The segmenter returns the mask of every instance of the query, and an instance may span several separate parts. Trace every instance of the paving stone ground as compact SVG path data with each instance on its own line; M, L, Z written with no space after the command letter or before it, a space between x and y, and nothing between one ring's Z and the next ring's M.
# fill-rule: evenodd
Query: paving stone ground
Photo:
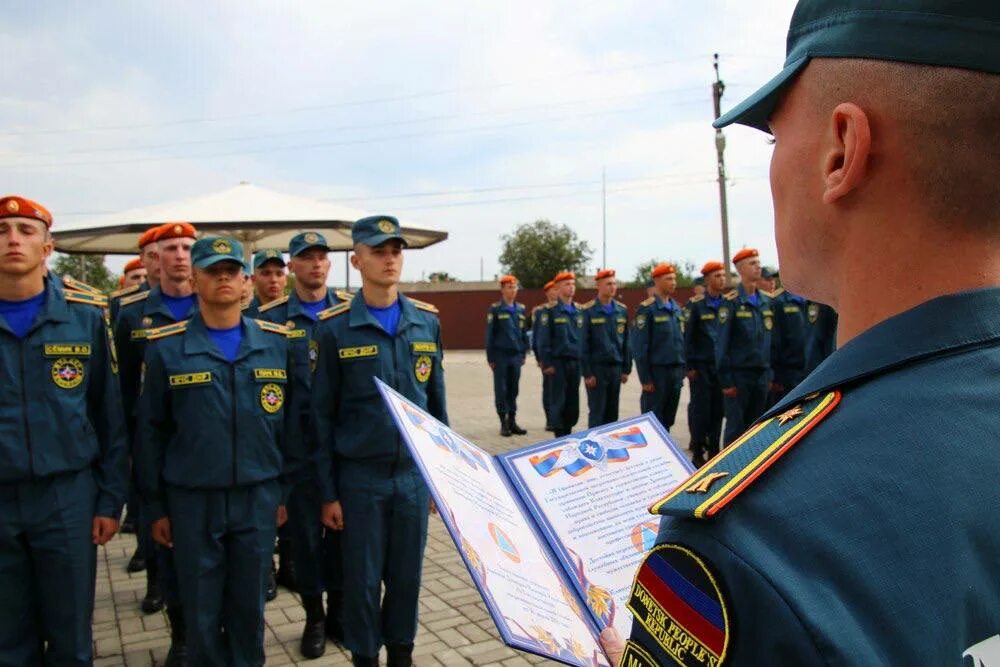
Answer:
M419 605L420 628L414 652L414 663L421 667L473 665L514 667L542 663L557 664L504 646L441 520L431 517ZM138 607L145 590L145 573L129 574L124 569L136 545L133 535L119 535L99 551L93 624L96 666L144 667L162 665L170 642L165 612L144 616ZM449 412L452 427L488 451L497 453L548 439L541 407L541 374L530 357L525 365L520 387L518 422L530 432L525 436L501 438L493 401L491 376L482 351L448 351L445 361ZM307 662L299 653L298 646L305 614L296 595L282 588L277 598L266 606L265 652L268 665L276 667L301 663L315 666L350 665L349 653L329 642L324 657ZM635 371L621 393L621 419L639 414L639 386ZM689 441L686 416L687 392L686 384L673 433L678 445L687 448ZM577 428L586 427L586 395L581 385L581 417Z

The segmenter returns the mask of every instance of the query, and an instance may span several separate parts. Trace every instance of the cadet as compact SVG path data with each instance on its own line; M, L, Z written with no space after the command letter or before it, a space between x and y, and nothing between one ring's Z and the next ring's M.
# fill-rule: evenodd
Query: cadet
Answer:
M146 517L151 521L155 542L173 551L185 616L189 662L193 665L263 665L264 599L276 528L285 519L280 482L287 421L300 417L289 378L290 353L284 327L240 316L240 284L245 266L241 243L224 237L205 237L190 248L199 310L188 320L148 330L142 391L139 403L136 465Z
M532 319L531 338L532 352L539 368L543 369L538 345L540 341L540 321L547 308L557 302L557 291L553 282L549 281L543 287L547 303L540 304L531 310ZM546 422L545 431L553 431L550 413L552 376L542 373L542 399Z
M195 241L196 229L188 223L174 222L159 226L154 238L161 268L159 286L123 297L120 301L120 311L115 326L115 338L121 361L120 379L124 411L132 460L136 460L136 405L139 395L142 362L144 357L147 330L189 319L198 309L191 285L191 249ZM141 604L143 613L150 614L159 611L166 603L172 639L167 665L183 664L185 657L185 623L173 563L173 551L155 546L149 531L149 517L141 517L138 536L141 544L136 554L146 554L147 590Z
M776 141L771 165L777 246L785 285L837 309L841 347L721 456L653 507L665 517L656 547L636 577L652 587L632 597L637 616L626 662L675 664L670 654L684 638L685 664L768 665L994 665L1000 652L1000 538L996 510L1000 505L1000 447L996 446L1000 381L1000 192L994 182L1000 159L995 143L1000 95L1000 15L995 1L801 0L793 13L785 71L717 122L720 127L735 121L773 132ZM864 276L879 289L858 288L856 276Z
M145 271L145 279L137 286L126 286L109 294L109 304L111 321L115 324L120 308L120 300L126 296L142 291L146 291L159 284L160 272L160 265L155 238L159 230L159 226L148 229L140 235L137 244L139 251L139 258Z
M717 261L710 261L703 265L701 272L705 286L705 293L691 298L685 306L685 343L686 373L690 389L690 400L688 406L688 419L691 438L692 463L699 467L719 452L723 413L723 400L715 356L723 294L726 283L725 265Z
M641 412L652 412L668 432L674 424L684 377L685 362L684 349L684 312L672 296L676 288L676 273L673 265L662 263L652 269L651 274L656 290L654 295L641 302L636 312L633 335L630 342L642 390L640 401Z
M780 287L771 291L773 299L772 309L774 314L775 326L772 336L771 364L773 377L770 383L769 407L776 403L805 377L806 353L808 333L807 314L807 307L805 299ZM777 270L771 272L774 278L780 277Z
M553 278L558 294L558 300L540 317L539 350L543 373L552 378L550 412L549 416L555 437L562 437L571 433L579 417L579 388L581 377L580 363L583 316L573 298L576 288L574 272L562 271Z
M627 323L628 310L625 304L614 299L617 291L616 272L612 269L602 269L596 275L597 298L581 306L584 319L581 335L581 358L582 374L587 391L589 412L588 421L589 428L618 421L621 384L627 383L632 364Z
M725 302L719 312L719 326L716 356L723 396L726 421L724 443L728 446L765 411L770 378L771 334L774 324L771 299L757 289L756 284L762 274L757 249L743 248L734 255L733 262L741 279L738 288L725 295Z
M518 283L515 276L505 275L500 279L501 299L490 306L487 313L486 338L485 344L488 364L492 371L496 409L500 420L500 436L523 435L528 432L516 423L516 403L521 372L528 346L525 306L517 301Z
M136 257L128 261L123 268L122 283L122 287L131 287L135 286L137 289L146 281L146 270L142 262L141 258Z
M325 653L325 636L336 642L343 642L342 617L342 585L340 573L340 531L329 530L324 538L315 472L311 459L311 448L307 443L312 434L308 401L302 401L303 411L289 436L285 467L291 488L288 505L288 522L281 530L288 530L288 540L279 536L279 578L294 565L294 588L300 595L307 616L299 648L306 658L317 658ZM293 380L297 395L308 396L311 390L312 376L317 357L317 344L313 335L320 312L351 298L351 294L330 289L326 285L330 268L329 247L324 236L317 232L303 232L291 238L289 267L295 278L294 288L289 295L277 298L260 308L260 318L286 327L293 358ZM323 598L324 583L327 593L327 607L324 613Z
M284 296L287 283L286 264L282 256L282 252L277 249L261 249L254 253L252 260L252 272L250 276L253 288L253 296L244 313L247 317L256 317L261 307L274 301Z
M440 327L435 307L406 297L398 292L405 242L395 217L377 216L359 219L351 229L355 250L350 262L362 275L362 291L348 303L339 304L320 313L320 322L314 331L318 345L318 359L313 381L311 410L315 424L319 480L323 503L323 524L333 530L342 530L344 593L344 645L351 651L353 664L377 666L380 645L386 645L390 667L410 666L416 629L421 569L427 534L429 492L372 380L376 376L445 424L447 420Z
M113 345L103 315L104 297L63 290L56 279L45 275L45 262L54 248L49 231L53 218L43 206L19 196L0 197L0 361L6 393L0 415L0 659L3 665L89 665L93 663L91 622L96 572L96 545L104 545L117 531L127 480L126 453Z
M838 315L830 306L816 302L810 301L806 305L807 322L806 374L811 372L836 349L836 333L838 321Z

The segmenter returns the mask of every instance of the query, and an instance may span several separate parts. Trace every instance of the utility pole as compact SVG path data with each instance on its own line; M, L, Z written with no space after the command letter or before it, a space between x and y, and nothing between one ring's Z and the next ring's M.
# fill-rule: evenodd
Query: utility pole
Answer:
M726 175L724 159L725 139L721 129L715 129L715 142L717 153L718 180L721 220L722 234L722 250L723 254L722 261L725 267L727 278L731 277L730 266L730 257L727 198L726 185ZM721 99L724 92L725 86L719 75L719 56L716 52L714 56L714 65L716 80L712 85L714 108L714 116L717 120L721 115Z
M602 167L602 265L602 269L607 268L606 250L607 244L606 221L606 169Z

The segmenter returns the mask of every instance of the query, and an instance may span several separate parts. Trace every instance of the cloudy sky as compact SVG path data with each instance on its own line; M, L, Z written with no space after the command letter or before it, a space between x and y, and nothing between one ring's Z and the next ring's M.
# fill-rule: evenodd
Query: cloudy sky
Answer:
M721 255L711 95L712 54L718 51L727 88L722 107L728 109L779 70L793 0L532 1L342 2L184 1L153 4L98 0L85 3L44 1L6 5L0 33L5 44L0 86L0 190L36 198L51 208L58 223L221 190L242 181L374 212L395 214L408 224L447 230L449 241L408 255L404 279L442 270L469 281L497 274L501 235L540 217L569 225L594 247L593 267L602 263L602 168L607 174L607 263L629 277L637 264L653 257L703 262ZM759 131L727 129L731 244L759 246L766 264L776 262L767 175L770 148ZM343 277L343 259L336 258L332 277Z

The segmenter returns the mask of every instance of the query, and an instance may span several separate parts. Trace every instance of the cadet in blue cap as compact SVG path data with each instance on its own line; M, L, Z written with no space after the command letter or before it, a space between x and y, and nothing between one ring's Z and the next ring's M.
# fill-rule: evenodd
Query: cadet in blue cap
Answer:
M284 296L287 283L286 263L280 249L262 249L255 252L251 261L251 280L253 287L253 297L244 310L244 316L256 318L262 306L272 303Z
M312 434L307 400L286 451L286 469L291 489L288 505L288 522L281 530L288 530L288 540L279 535L279 577L294 562L294 588L300 595L306 614L300 649L306 658L317 658L325 652L325 636L339 643L343 640L341 605L342 587L340 572L340 536L338 531L324 531L320 519L320 500L308 440ZM311 391L312 375L317 359L317 343L313 334L321 312L350 299L353 295L326 287L331 264L328 254L330 249L324 235L308 230L292 237L289 248L289 268L295 279L293 291L260 307L260 318L286 327L293 356L293 379L296 393L307 397ZM323 603L324 587L327 594L326 612Z
M500 420L500 436L507 437L514 435L523 435L528 432L516 423L516 403L521 372L528 346L527 321L524 305L515 301L519 287L516 276L506 275L500 278L501 299L490 306L487 313L486 338L485 346L488 364L493 374L496 409Z
M447 423L440 325L434 306L409 298L398 292L405 242L397 220L387 215L359 219L352 227L354 250L350 264L362 274L362 289L350 302L338 304L320 313L314 335L318 345L311 404L317 447L317 468L323 503L323 524L331 530L342 530L344 642L355 665L377 666L380 646L386 646L390 667L410 666L416 630L421 569L426 538L430 494L372 380L376 376L441 421Z
M688 420L691 438L692 463L699 467L719 452L723 412L723 400L720 381L715 358L720 318L719 314L724 302L723 294L726 283L725 267L721 262L711 261L704 264L701 270L706 289L705 294L693 296L685 305L685 346L686 376L689 382L690 396L688 407Z
M997 445L1000 395L1000 195L994 179L1000 165L996 144L1000 86L1000 3L983 1L921 0L801 0L792 16L786 68L779 77L716 123L738 122L771 131L776 139L771 168L777 246L785 284L810 299L829 304L839 312L838 350L724 452L652 507L665 517L657 543L637 573L629 605L635 616L625 664L816 665L992 665L1000 654L1000 529L1000 449ZM606 630L606 647L617 653L613 633ZM879 289L859 289L858 275Z
M807 305L804 298L787 290L782 286L775 289L772 285L771 294L775 325L772 335L772 346L771 357L772 377L769 387L768 407L775 404L805 377L806 358L808 338ZM771 281L780 277L778 270L770 269Z
M0 197L0 367L6 391L0 411L0 665L88 665L93 663L91 622L96 571L96 545L103 545L115 535L125 497L128 471L114 348L102 311L108 304L103 296L65 290L46 274L45 262L53 250L50 213L39 204L19 196Z
M156 543L173 550L186 622L188 661L193 665L262 665L265 592L277 525L284 522L282 478L284 442L289 433L286 423L298 419L301 410L294 404L289 347L284 327L241 316L240 293L245 266L241 243L225 237L203 237L191 249L193 281L200 310L189 319L148 331L141 395L139 401L136 464L145 511Z
M616 272L612 269L603 269L596 273L597 298L581 306L584 319L581 335L581 371L587 391L588 401L588 427L590 428L618 421L621 385L626 383L631 372L632 358L629 347L628 312L626 305L614 298L617 292Z
M685 324L683 310L673 297L677 282L675 267L667 263L660 263L650 271L656 287L654 295L641 302L636 311L633 334L630 341L642 391L640 403L641 412L652 412L668 431L673 425L679 403L685 369L684 330Z
M552 377L549 417L555 437L567 436L573 429L579 418L579 388L581 377L581 336L583 321L580 305L573 301L576 288L576 277L573 272L563 271L554 276L553 282L558 292L558 300L540 318L538 334L539 341L538 345L543 374Z

